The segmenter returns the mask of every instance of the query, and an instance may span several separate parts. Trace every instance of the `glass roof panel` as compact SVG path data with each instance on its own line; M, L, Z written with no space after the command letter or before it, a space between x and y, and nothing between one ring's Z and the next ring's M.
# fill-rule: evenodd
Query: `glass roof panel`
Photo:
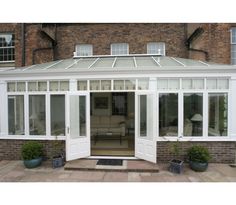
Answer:
M200 62L196 60L188 59L178 58L174 58L184 64L186 66L208 66L206 65L205 64Z
M169 57L154 57L157 62L162 66L183 66L177 62L176 61Z
M117 59L114 67L116 68L121 67L135 67L133 57L118 57Z
M115 58L113 57L111 58L99 58L96 62L92 67L93 68L111 68Z
M36 64L35 66L29 67L30 68L26 70L33 70L44 69L50 66L54 65L54 64L59 62L59 59L58 61L54 61L40 64Z
M67 59L65 60L64 60L48 68L48 70L53 69L64 69L69 68L67 67L71 65L78 60L74 59Z
M77 63L76 63L69 68L70 69L75 69L84 68L88 68L91 64L92 66L92 63L98 58L82 58L78 60Z
M141 67L152 66L159 66L152 58L152 56L148 56L146 57L135 57L137 65L137 67Z

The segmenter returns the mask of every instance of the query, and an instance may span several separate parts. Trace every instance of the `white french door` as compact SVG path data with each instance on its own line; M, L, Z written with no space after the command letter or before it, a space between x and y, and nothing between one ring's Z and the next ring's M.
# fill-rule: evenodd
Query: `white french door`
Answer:
M156 163L156 138L155 140L156 132L156 117L157 113L156 104L156 96L155 92L147 91L139 91L141 92L136 92L135 97L135 114L136 112L135 119L135 157L146 160L151 162Z
M90 156L90 130L89 132L90 124L90 104L89 93L73 92L75 93L69 93L67 96L67 105L68 109L67 116L67 129L66 152L66 159L67 161L86 157Z

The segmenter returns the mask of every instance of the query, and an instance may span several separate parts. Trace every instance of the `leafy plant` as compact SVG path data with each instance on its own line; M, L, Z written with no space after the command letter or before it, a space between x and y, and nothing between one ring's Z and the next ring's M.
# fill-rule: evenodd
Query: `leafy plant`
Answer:
M23 160L29 160L38 158L43 156L43 145L39 143L34 141L29 141L31 142L28 142L23 145L22 146L21 153Z
M205 163L209 161L211 157L210 156L208 149L202 146L192 146L188 151L187 155L188 155L189 160L195 162Z

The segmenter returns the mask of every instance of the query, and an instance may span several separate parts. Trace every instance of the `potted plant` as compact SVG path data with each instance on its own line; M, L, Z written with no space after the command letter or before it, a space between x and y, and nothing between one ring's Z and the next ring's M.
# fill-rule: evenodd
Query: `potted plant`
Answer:
M34 168L40 165L41 165L42 161L43 151L43 145L35 141L31 141L26 143L22 146L21 153L22 157L24 161L24 164L26 168Z
M61 133L59 129L54 132L55 136L55 140L54 140L52 145L53 145L52 163L52 167L55 168L62 167L64 164L64 154L62 150L61 149L61 143L58 139L58 137Z
M183 160L180 160L179 157L180 153L180 149L179 140L175 141L177 142L173 142L171 149L171 153L176 157L170 161L169 171L180 174L183 170Z
M192 170L202 172L206 170L208 166L208 162L210 159L210 155L208 149L202 146L192 146L188 151L187 156L188 154L189 163L190 167Z

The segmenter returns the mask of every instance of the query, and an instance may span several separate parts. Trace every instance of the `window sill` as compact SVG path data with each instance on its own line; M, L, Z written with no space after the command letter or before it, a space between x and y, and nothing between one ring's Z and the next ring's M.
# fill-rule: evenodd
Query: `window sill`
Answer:
M0 139L9 139L24 140L55 140L55 136L47 136L33 135L29 136L23 135L5 135L3 136L4 135L0 136ZM66 140L66 136L58 136L57 139L60 140Z

